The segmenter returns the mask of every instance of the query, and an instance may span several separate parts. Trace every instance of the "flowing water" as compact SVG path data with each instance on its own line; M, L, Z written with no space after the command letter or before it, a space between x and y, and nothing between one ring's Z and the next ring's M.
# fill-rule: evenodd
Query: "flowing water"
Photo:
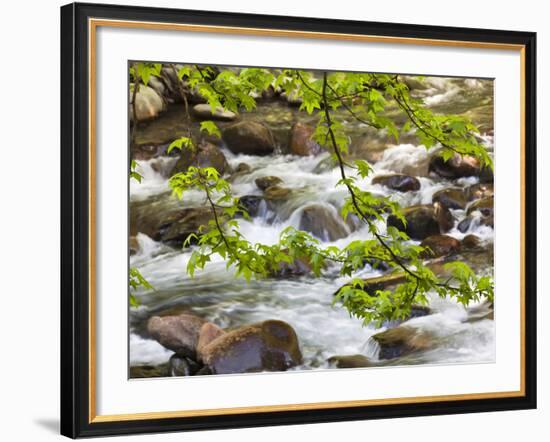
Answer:
M278 319L288 322L296 330L305 362L299 369L328 368L327 358L336 355L363 354L376 361L378 357L378 347L370 336L384 330L362 325L361 321L350 317L344 309L332 303L333 293L347 281L329 272L323 277L304 276L285 279L266 279L248 282L236 278L221 259L215 259L191 279L185 270L191 251L175 249L154 241L145 235L138 233L139 251L130 258L130 265L139 268L144 277L155 287L155 291L137 292L142 306L130 311L130 365L156 365L167 361L172 353L143 334L144 321L153 314L170 310L192 312L224 328L229 328L269 319ZM283 227L292 226L299 228L303 208L315 203L336 211L346 196L346 190L335 186L340 177L338 170L325 167L321 173L318 166L326 156L301 157L289 155L274 155L266 157L236 155L223 148L231 167L247 162L253 171L232 181L235 196L262 195L254 182L256 178L273 174L282 179L285 187L292 189L290 196L275 213L266 209L250 221L240 220L240 231L250 242L275 243ZM444 363L487 362L495 360L494 324L492 320L470 320L486 307L481 305L466 309L452 301L433 297L430 304L432 315L410 319L407 325L430 332L438 342L432 349L409 356L379 362L388 365L423 363L437 364ZM162 157L140 162L143 183L131 183L131 206L156 201L166 205L184 204L169 196L168 180L157 171L170 166L173 158ZM378 194L391 195L403 206L431 203L433 194L440 189L460 185L464 187L477 182L477 178L468 178L452 182L431 176L418 176L422 186L419 191L403 193L391 191L364 179L362 187ZM388 147L374 167L377 174L400 172L425 166L429 155L424 148L409 144ZM459 239L470 233L477 234L488 247L492 248L493 232L492 228L472 223L469 232L461 233L455 228L448 234ZM353 239L368 238L369 234L365 228L353 231L343 223L343 227L350 235L331 243L326 235L323 244L343 246ZM199 192L188 192L184 197L186 207L204 205L204 199ZM273 108L266 106L258 110L256 117L276 121L281 115L272 116ZM368 266L357 274L362 277L377 276L379 272ZM490 263L482 259L477 271L491 272ZM464 211L453 211L457 222L465 216ZM287 123L291 122L294 114L285 107ZM492 138L486 135L485 142L492 148Z

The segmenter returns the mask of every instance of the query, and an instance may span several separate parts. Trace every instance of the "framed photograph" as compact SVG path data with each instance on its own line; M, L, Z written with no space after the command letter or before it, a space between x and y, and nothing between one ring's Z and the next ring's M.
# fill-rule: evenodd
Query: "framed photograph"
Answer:
M62 198L61 265L61 434L71 437L244 427L536 408L536 245L535 33L73 3L61 8L61 194Z

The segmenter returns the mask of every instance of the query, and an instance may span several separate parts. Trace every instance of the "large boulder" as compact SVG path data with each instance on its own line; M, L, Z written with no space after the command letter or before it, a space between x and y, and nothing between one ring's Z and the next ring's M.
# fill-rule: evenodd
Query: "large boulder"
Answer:
M443 207L450 209L464 209L467 204L467 198L463 189L459 188L448 188L435 192L432 198L433 203L439 202Z
M199 357L213 374L224 374L269 371L285 371L290 368L301 364L302 358L297 336L293 328L287 323L277 320L268 320L260 323L244 326L216 338L201 350Z
M449 255L457 252L460 250L461 244L459 240L448 235L437 234L428 237L423 240L420 245L426 249L422 254L422 258L436 258Z
M153 238L157 238L166 243L181 247L183 241L185 241L190 234L198 234L201 227L207 226L210 220L214 218L211 208L207 207L196 207L181 210L173 221L165 220L167 224L159 226L157 235Z
M391 174L389 175L381 175L375 176L372 180L372 184L378 184L400 192L416 191L420 190L421 185L419 180L415 177L403 174Z
M390 215L387 220L387 225L395 227L400 230L405 232L411 239L422 240L429 236L447 232L453 227L454 220L449 210L438 203L431 205L419 205L401 209L406 221L406 227L401 220L394 215Z
M193 152L187 149L183 149L178 160L171 171L170 175L181 172L186 172L190 166L197 166L203 168L212 167L218 171L222 175L225 173L230 171L230 167L224 154L218 147L213 144L206 142L201 142L198 146L197 150Z
M151 76L148 82L148 86L155 90L161 97L167 97L167 88L163 81L162 82L161 78L155 76Z
M175 352L177 355L194 359L197 357L196 350L199 338L200 331L206 320L189 314L182 314L175 316L154 316L149 319L147 325L147 330L151 337L168 349Z
M202 351L202 350L213 341L226 333L224 330L215 324L210 322L205 322L202 326L199 332L199 336L196 349L199 355Z
M177 247L181 247L181 242L191 233L198 233L201 226L207 226L209 221L213 218L213 213L210 207L192 207L182 208L181 202L167 193L165 194L159 194L140 201L132 201L130 209L130 235L136 235L141 232L156 241L161 241L171 243ZM218 212L222 215L221 211Z
M276 185L269 187L265 189L264 194L265 198L269 200L283 200L287 198L291 193L291 189L290 189Z
M316 155L322 152L323 150L319 144L312 139L314 132L314 128L301 122L297 122L292 127L290 131L289 144L289 150L291 154L302 156Z
M258 155L263 156L272 154L275 149L275 140L269 128L263 124L253 121L243 121L232 124L224 129L223 134L223 139L229 149L234 153L238 153L250 155Z
M449 160L445 161L441 156L437 155L433 156L430 161L429 168L430 171L444 178L452 179L471 176L476 176L480 175L481 171L479 160L474 157L467 155L454 154Z
M299 229L310 233L323 241L334 241L345 237L349 235L350 229L338 213L334 207L320 204L312 204L303 208L302 211L299 225Z
M374 335L370 338L378 344L380 349L378 355L379 359L390 359L410 354L419 351L427 350L433 347L433 336L428 332L408 326L399 326Z
M205 104L196 104L192 109L193 115L196 119L201 120L233 121L237 118L237 114L228 110L224 110L223 108L219 107L212 112L212 108L209 104L203 103Z
M166 109L165 103L162 97L152 88L141 84L138 89L135 99L135 111L136 115L134 117L134 105L130 104L130 116L132 120L137 119L137 121L143 121L155 118ZM133 94L130 90L130 100ZM133 83L132 88L133 90Z

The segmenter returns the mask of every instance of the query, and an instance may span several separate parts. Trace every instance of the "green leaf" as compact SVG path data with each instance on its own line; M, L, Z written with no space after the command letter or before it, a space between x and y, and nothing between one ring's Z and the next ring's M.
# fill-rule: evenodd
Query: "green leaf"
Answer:
M216 124L212 121L208 120L209 121L202 121L200 124L200 130L204 132L206 132L210 135L213 135L219 138L221 138L221 133L219 129Z
M194 150L194 146L192 140L188 137L183 136L175 140L169 145L167 149L167 153L170 153L173 149L177 148L177 149L181 150L185 148L187 149Z

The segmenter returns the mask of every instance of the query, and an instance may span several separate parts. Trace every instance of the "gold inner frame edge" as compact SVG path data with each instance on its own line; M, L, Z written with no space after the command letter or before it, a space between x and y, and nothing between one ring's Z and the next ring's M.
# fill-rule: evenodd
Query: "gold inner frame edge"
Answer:
M226 415L236 415L250 413L267 413L272 412L357 407L451 401L525 397L525 206L525 99L525 45L515 44L401 37L302 31L256 28L133 21L89 18L88 22L89 48L88 60L89 66L89 147L89 260L89 402L88 419L90 423ZM96 298L95 276L96 272L95 212L96 206L96 166L95 161L96 139L96 31L99 26L107 27L196 32L260 36L285 37L413 45L455 47L519 51L520 55L520 181L521 209L520 248L520 391L511 391L379 399L255 406L225 408L101 415L96 415Z

